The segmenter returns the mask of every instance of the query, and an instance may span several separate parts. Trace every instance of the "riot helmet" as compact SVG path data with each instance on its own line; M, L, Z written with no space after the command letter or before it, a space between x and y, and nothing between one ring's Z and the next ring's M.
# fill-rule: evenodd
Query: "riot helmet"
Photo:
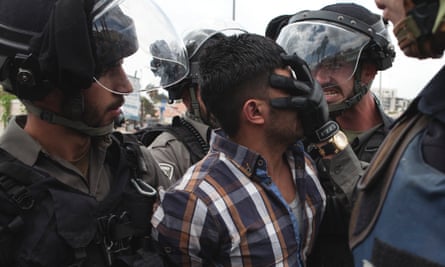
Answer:
M189 63L189 70L186 77L185 77L178 83L171 86L164 87L168 92L169 102L171 103L175 100L184 98L183 97L184 90L188 90L191 98L191 114L196 120L201 121L209 125L211 124L210 118L206 118L209 114L203 114L197 99L196 90L198 87L199 72L198 59L204 47L207 47L227 36L244 33L248 32L243 27L233 21L216 20L204 21L199 22L198 26L193 26L186 30L183 36L183 41L186 47Z
M34 106L30 100L37 100L42 98L54 88L59 89L67 99L72 99L72 112L42 117L51 118L51 122L73 128L90 135L98 135L112 129L112 125L105 130L96 130L80 121L82 110L81 90L89 88L93 82L114 94L124 95L130 93L107 87L99 82L100 76L110 68L118 64L122 66L127 77L138 82L132 84L132 91L141 91L171 85L182 79L188 72L188 64L185 48L182 41L165 15L151 0L69 0L47 1L39 0L46 5L36 5L33 14L40 19L38 24L34 25L34 18L7 16L0 19L0 44L1 74L0 79L5 89L22 99L29 112L37 113L46 112ZM164 62L175 65L174 73L161 70L156 74L151 71L150 63L154 58L159 58ZM4 12L14 14L32 1L20 0L10 2ZM154 42L164 41L171 52L167 55L154 54L150 48ZM24 11L17 14L24 15Z
M176 85L164 87L168 92L170 102L182 98L183 91L191 87L196 87L198 83L198 58L204 46L207 46L223 37L247 32L242 26L233 21L219 20L211 20L209 21L200 21L196 26L192 26L185 30L183 36L183 41L186 47L189 64L189 70L186 76L178 83Z
M390 41L386 24L381 17L358 5L350 3L339 3L327 6L317 11L302 11L290 17L286 26L281 28L277 41L289 54L296 54L306 61L314 74L320 72L326 75L331 75L341 70L341 80L354 80L354 96L339 104L329 104L330 113L340 112L359 102L362 97L369 91L370 84L364 85L360 83L361 69L361 63L366 62L374 64L378 70L384 70L392 66L395 55L394 48Z

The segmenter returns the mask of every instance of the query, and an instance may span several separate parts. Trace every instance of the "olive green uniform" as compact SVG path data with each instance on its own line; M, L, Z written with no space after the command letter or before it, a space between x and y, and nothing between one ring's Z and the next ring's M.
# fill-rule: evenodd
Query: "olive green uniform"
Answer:
M149 147L151 149L151 153L162 169L172 182L174 182L181 178L183 175L192 164L190 153L185 144L172 134L168 132L163 132L153 141ZM187 113L183 118L195 128L204 140L208 141L208 134L210 130L209 126L201 122L192 119L190 115Z
M19 116L11 120L4 133L0 138L0 147L22 162L34 168L40 169L64 183L76 189L93 196L99 200L103 200L110 190L110 177L112 177L109 164L105 164L105 156L108 148L112 142L110 136L96 137L92 139L87 175L83 175L79 169L69 162L50 154L34 139L25 132L23 128L26 121L26 116ZM149 151L146 147L141 146L141 152L147 167L142 178L151 185L155 187L162 186L166 188L170 185L170 182L158 167Z

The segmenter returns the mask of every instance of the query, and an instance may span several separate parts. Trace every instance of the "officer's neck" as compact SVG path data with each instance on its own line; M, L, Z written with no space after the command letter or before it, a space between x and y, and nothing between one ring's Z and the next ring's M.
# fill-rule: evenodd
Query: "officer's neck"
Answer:
M369 92L363 96L363 97L359 102L350 108L346 110L340 115L336 117L336 120L342 129L346 130L355 131L365 131L374 127L383 122L379 111L372 94Z
M39 142L43 149L50 154L71 162L76 160L86 153L86 151L90 149L90 142L91 137L66 127L50 123L41 119L33 114L28 114L27 121L24 130L32 137Z

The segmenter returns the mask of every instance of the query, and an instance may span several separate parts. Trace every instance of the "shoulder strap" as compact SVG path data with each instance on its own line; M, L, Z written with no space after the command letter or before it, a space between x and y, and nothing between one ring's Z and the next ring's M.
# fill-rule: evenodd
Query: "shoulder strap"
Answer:
M193 164L202 159L208 151L209 147L208 143L204 140L198 131L188 122L182 118L177 116L173 118L172 129L175 133L175 136L185 144L189 151L191 155L191 160Z
M40 173L19 161L3 149L0 149L0 188L16 206L22 210L28 210L32 208L34 204L34 200L27 188L30 184L44 179L44 175Z
M173 135L184 144L187 148L191 155L191 160L193 164L203 158L208 151L209 147L208 143L204 140L197 130L188 122L179 116L175 116L173 120L171 125L165 125L157 124L157 125L145 128L135 133L135 135L140 142L146 146L149 146L155 139L159 135L163 132L168 132Z
M167 125L157 124L152 126L144 128L138 131L134 134L140 142L144 145L148 147L160 134L166 131L170 131L171 129L171 125Z
M387 134L387 129L386 131L384 125L381 125L381 126L374 130L369 136L363 143L359 150L360 151L355 151L358 157L361 161L370 162L385 138Z
M429 117L418 114L400 121L395 126L389 133L371 162L364 176L358 183L357 187L358 193L355 205L352 211L350 228L349 232L351 248L355 246L365 238L371 230L377 219L392 180L395 170L402 155L412 138L424 129L425 125L430 121ZM365 208L363 203L369 204Z
M13 266L12 249L12 241L19 231L21 231L24 224L23 213L32 209L35 205L35 200L28 188L33 182L44 178L41 174L33 170L24 164L20 162L3 149L0 149L0 235L0 266Z
M119 132L115 132L112 134L112 138L114 141L113 145L115 146L114 151L108 153L110 157L114 157L118 155L126 157L123 160L127 163L129 168L132 173L132 180L136 181L136 180L140 181L143 173L148 173L148 167L142 154L141 150L141 146L146 146L140 140L140 136L133 134L124 134ZM159 183L159 178L156 175L154 183L157 184ZM114 160L112 158L110 162L118 162L119 158ZM155 190L153 188L149 188L149 191Z

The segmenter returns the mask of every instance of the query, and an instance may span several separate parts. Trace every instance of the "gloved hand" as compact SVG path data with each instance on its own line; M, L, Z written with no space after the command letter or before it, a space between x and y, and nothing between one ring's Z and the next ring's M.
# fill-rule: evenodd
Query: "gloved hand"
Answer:
M269 82L272 87L281 89L289 93L290 97L279 98L271 100L271 105L276 108L297 109L302 122L305 137L312 143L320 143L329 139L340 129L337 123L329 119L329 112L327 103L324 96L323 91L317 81L313 79L311 72L306 62L295 54L291 55L282 54L283 61L286 65L290 66L296 77L293 78L274 74L269 77Z

